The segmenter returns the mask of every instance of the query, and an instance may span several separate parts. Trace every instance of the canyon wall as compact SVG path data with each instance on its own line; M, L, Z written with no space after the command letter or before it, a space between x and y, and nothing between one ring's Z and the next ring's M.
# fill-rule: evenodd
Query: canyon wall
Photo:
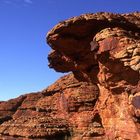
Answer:
M48 57L49 63L49 67L54 69L58 72L72 72L67 75L62 77L49 87L39 92L23 95L15 99L3 102L0 102L0 139L5 140L28 140L32 139L39 140L115 140L140 140L140 13L138 12L126 14L119 14L105 13L90 14L85 14L78 17L74 17L58 24L51 30L47 33L47 43L51 46L52 50Z

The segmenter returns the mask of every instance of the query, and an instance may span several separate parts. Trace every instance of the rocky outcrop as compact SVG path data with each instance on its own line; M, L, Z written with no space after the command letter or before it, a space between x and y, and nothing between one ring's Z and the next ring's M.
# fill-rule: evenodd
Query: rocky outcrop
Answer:
M93 14L85 14L78 17L75 17L59 23L47 34L47 41L53 50L48 57L50 63L49 66L59 72L73 72L61 78L46 89L38 93L27 94L5 102L0 102L0 139L25 139L66 140L140 140L140 12L135 12L137 13L123 14L101 13Z
M1 139L32 139L56 140L71 139L72 135L80 138L82 133L85 134L91 135L95 134L101 136L105 133L101 123L101 119L98 113L95 117L96 111L94 111L94 107L99 95L99 90L97 86L93 84L85 82L80 82L74 78L73 73L63 77L47 88L40 93L34 93L28 94L12 100L6 102L2 102L0 105L6 113L4 115L1 110L0 118L1 122L3 120L3 123L0 126ZM9 116L9 118L4 120L1 118ZM18 103L20 100L20 105L18 106L14 103ZM14 111L8 115L7 113L12 110ZM92 129L89 132L88 129ZM93 130L94 126L96 128Z

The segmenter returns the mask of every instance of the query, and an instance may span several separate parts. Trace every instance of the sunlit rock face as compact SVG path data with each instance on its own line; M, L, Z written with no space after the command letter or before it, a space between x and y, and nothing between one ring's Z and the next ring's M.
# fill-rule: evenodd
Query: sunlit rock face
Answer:
M38 93L27 94L15 99L10 100L6 102L0 102L0 138L11 140L15 139L25 140L34 139L38 140L42 139L47 140L140 140L140 12L135 12L137 13L123 14L101 13L93 14L85 14L78 17L75 17L59 23L47 35L47 41L52 50L48 57L49 63L50 61L49 67L54 69L59 72L71 72L71 73L61 78L49 87Z

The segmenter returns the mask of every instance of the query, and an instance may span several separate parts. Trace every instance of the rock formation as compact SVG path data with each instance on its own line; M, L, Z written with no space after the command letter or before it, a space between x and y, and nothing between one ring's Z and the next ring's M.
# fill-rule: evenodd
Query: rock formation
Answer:
M85 14L78 17L74 17L65 21L61 22L52 29L47 35L47 42L53 50L48 57L50 63L49 66L59 72L71 72L71 73L59 79L52 85L40 92L36 93L27 94L5 102L0 102L0 139L5 140L28 140L32 139L39 140L115 140L140 140L140 15L139 11L134 13L126 14L98 13L96 14Z

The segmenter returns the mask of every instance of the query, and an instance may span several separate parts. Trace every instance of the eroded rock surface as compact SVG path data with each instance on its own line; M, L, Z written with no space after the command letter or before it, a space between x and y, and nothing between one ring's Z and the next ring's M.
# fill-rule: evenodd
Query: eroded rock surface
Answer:
M14 140L19 139L28 139L60 140L140 140L140 15L139 11L134 13L126 14L98 13L96 14L87 14L72 18L62 22L55 26L47 35L47 41L53 50L48 57L50 63L49 66L59 72L73 72L61 78L52 85L38 93L27 94L15 99L10 100L6 102L0 102L0 139Z
M105 133L101 123L101 119L98 114L97 118L94 114L94 107L99 95L99 90L97 86L91 83L84 82L80 82L74 78L73 73L63 77L50 86L46 89L39 93L34 93L25 95L15 99L6 102L2 102L0 105L2 109L0 111L0 118L1 122L0 129L1 139L34 139L57 140L70 139L71 135L81 138L84 133L86 137L87 136L95 134L101 136ZM98 127L94 129L93 123L97 123ZM20 106L17 107L16 103L20 102ZM2 119L5 117L9 116L9 119ZM13 113L9 112L13 109ZM2 113L4 109L5 113ZM92 129L89 132L88 129Z

